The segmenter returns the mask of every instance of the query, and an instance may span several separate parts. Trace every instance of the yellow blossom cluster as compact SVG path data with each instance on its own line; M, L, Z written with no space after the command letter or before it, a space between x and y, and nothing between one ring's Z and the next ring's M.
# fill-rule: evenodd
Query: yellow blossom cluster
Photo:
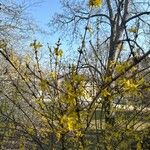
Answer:
M106 87L103 91L102 89L101 96L103 97L107 97L111 96L111 94Z
M74 131L76 128L77 121L76 120L76 116L72 116L72 117L65 115L61 118L61 123L65 129L69 130L70 131Z
M101 0L89 0L89 6L92 7L100 7L101 6L103 1Z
M77 75L73 74L71 79L67 80L63 82L63 88L64 88L66 92L60 97L62 97L62 101L71 106L76 105L76 99L81 98L83 96L85 96L86 92L85 93L85 88L84 84L85 78L83 75Z
M43 45L39 42L36 41L38 40L34 40L34 42L30 44L30 47L34 49L35 50L36 50L42 47Z
M54 80L57 79L57 75L55 71L51 71L49 74L50 78Z
M124 79L120 79L118 82L119 85L122 86L123 92L124 90L124 94L129 95L127 96L140 94L139 90L140 90L141 85L143 85L145 81L144 80L143 78L142 78L138 80L134 80L133 78L129 79L123 78Z
M124 85L124 90L127 91L136 91L137 90L138 84L137 84L131 79L127 80L125 80Z
M54 54L59 57L62 57L63 55L63 50L62 49L54 48Z
M132 33L137 33L138 32L138 28L134 27L130 28L127 30Z
M20 61L18 56L13 52L10 54L10 60L18 69L20 65Z

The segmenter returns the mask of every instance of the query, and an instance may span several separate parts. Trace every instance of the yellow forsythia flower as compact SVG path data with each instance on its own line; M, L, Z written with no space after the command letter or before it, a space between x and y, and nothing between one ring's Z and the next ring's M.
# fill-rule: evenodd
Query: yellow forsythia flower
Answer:
M68 120L68 130L70 131L74 130L75 126L75 118L71 117L69 117Z
M38 43L35 39L34 42L30 44L30 48L31 47L36 50L42 47L43 46L39 41Z
M42 91L46 91L46 90L48 87L47 81L46 80L42 80L39 84L40 87Z
M117 64L115 68L115 69L117 73L121 73L125 71L125 69L124 65L120 64Z
M57 56L62 57L63 56L63 52L62 49L54 48L54 54Z
M70 131L72 131L76 129L76 118L72 117L69 117L65 115L61 118L61 124L63 124L63 127Z
M89 6L92 7L100 7L101 6L103 1L101 0L89 0Z
M61 133L57 132L56 135L57 139L60 140L61 138Z
M81 131L77 131L76 136L78 137L82 137L83 135Z
M61 124L66 124L68 119L69 118L65 115L64 114L61 118L61 122L60 120Z
M139 140L136 146L137 147L136 150L142 150L141 140L140 142Z
M138 31L139 30L135 27L133 27L127 30L132 33L137 33Z
M105 88L106 89L102 90L101 94L104 98L105 97L111 96L111 93Z
M49 73L50 78L54 79L53 80L57 78L57 76L56 72L53 71Z
M132 81L134 80L127 80L124 84L124 89L128 91L128 90L131 91L137 91L138 84L136 84Z

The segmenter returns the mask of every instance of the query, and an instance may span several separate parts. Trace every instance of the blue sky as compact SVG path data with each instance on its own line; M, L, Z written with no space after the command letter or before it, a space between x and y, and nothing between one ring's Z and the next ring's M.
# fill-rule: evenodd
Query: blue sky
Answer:
M61 6L60 7L60 3L59 0L43 0L42 2L34 6L31 10L31 12L34 18L43 26L45 26L48 22L50 18L54 15L54 13L59 11Z
M59 12L61 7L59 0L43 0L42 2L34 6L30 9L30 12L33 17L39 26L47 31L50 31L50 28L48 27L48 23L54 14L55 12ZM48 36L39 34L34 36L39 36L34 38L40 38L38 39L43 41L41 42L48 42L50 40L53 44L53 42L57 42L55 41L60 37L56 37L59 35L56 35L52 37L51 38L49 34Z
M48 27L48 24L53 15L57 12L59 12L61 11L61 7L60 0L41 0L41 2L41 3L34 5L32 6L34 7L30 7L30 12L34 19L40 27L46 30L46 31L50 31L50 27ZM48 55L46 54L47 48L47 43L49 43L52 48L58 40L59 36L58 34L52 35L51 34L47 35L42 34L38 33L32 36L33 40L36 39L42 43L44 45L43 50L45 55ZM69 50L68 52L69 47L68 46L65 42L66 41L62 41L62 43L61 48L62 48L64 52L64 56L66 57L71 55L70 52ZM40 0L32 0L33 3Z

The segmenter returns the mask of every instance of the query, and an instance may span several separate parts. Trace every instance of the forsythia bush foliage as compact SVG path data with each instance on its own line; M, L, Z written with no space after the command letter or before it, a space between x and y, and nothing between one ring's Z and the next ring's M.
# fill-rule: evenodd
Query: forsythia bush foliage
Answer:
M140 43L137 43L138 38L139 27L131 28L127 29L127 22L140 16L140 14L128 18L130 13L127 12L130 6L127 1L115 1L89 0L88 16L76 16L72 19L77 18L87 20L84 30L84 36L82 38L81 44L78 49L78 58L74 61L65 61L65 50L61 48L61 40L59 39L55 46L46 48L48 67L45 66L41 57L44 46L41 42L35 40L30 44L31 54L27 54L20 56L14 49L10 48L8 43L3 40L0 41L0 53L3 60L0 77L1 81L0 93L1 98L0 107L0 143L1 149L10 149L6 146L19 146L15 149L38 149L45 150L52 149L94 150L92 149L109 150L120 150L135 149L139 150L149 148L148 140L150 120L149 115L149 80L149 63L143 64L148 60L150 51L147 51L141 48ZM90 25L95 17L98 25L105 23L110 27L107 26L103 33L100 28L92 26L92 33ZM99 32L108 38L104 41L97 36ZM105 9L99 15L99 10L103 4ZM89 32L92 34L89 41ZM87 15L83 10L82 15ZM69 1L67 4L70 10ZM93 42L91 38L94 38ZM95 21L93 24L96 25Z

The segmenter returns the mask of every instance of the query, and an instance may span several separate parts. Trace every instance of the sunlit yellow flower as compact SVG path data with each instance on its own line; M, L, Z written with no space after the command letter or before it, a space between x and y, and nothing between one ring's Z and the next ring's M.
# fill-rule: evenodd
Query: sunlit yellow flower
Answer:
M129 32L136 33L138 32L138 29L135 27L131 27L133 28L128 29Z
M77 131L76 136L78 137L82 137L83 135L81 131Z
M61 139L61 135L58 131L56 134L57 139L60 140Z
M57 78L57 76L56 72L53 71L49 73L50 78L55 79Z
M124 65L120 64L117 64L115 68L115 69L117 73L121 73L125 71L125 69Z
M75 127L75 118L71 117L70 117L68 119L68 129L71 131L73 131Z
M68 130L70 131L74 131L76 128L76 123L77 125L76 118L75 116L70 116L72 117L64 115L61 119L61 124L63 124L63 127Z
M38 43L35 39L34 42L30 44L30 48L31 47L36 50L42 47L43 46L39 41Z
M63 52L61 48L58 53L58 54L61 58L63 56Z
M115 70L117 73L121 73L125 72L126 69L131 65L130 62L124 62L122 63L116 63Z
M124 89L128 91L128 90L131 91L137 91L138 84L136 84L132 81L134 80L127 80L124 84Z
M38 98L36 100L35 98L35 103L42 108L46 107L45 106L42 100L43 99ZM41 118L44 122L44 117L42 117Z
M101 6L103 1L101 0L89 0L89 6L92 7L100 7Z
M63 55L63 50L62 49L54 48L54 54L57 56L62 57Z
M60 122L62 123L60 124L66 124L66 123L68 119L69 118L65 115L62 116L64 117L62 117Z
M102 90L101 94L104 98L105 97L111 96L111 93L105 88L106 89Z

